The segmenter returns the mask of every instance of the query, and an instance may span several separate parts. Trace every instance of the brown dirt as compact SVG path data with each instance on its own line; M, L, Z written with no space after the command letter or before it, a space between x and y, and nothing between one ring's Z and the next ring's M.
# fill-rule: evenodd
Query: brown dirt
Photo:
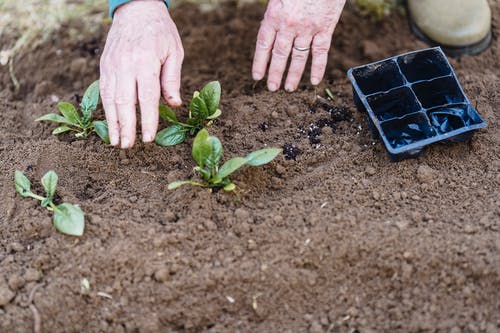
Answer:
M495 112L500 102L498 69L500 22L500 3L492 1L494 24L494 45L481 56L451 60L468 96L489 124L468 143L432 145L421 158L391 164L381 143L371 140L364 117L354 110L346 68L426 46L409 33L405 18L397 15L378 24L360 16L351 8L346 9L336 33L325 84L336 93L335 106L352 112L352 120L336 123L334 131L324 126L318 143L311 145L307 131L310 124L328 116L322 108L309 112L315 93L306 82L298 93L267 93L262 83L252 87L250 68L255 37L264 8L258 4L244 7L226 4L217 13L201 14L192 6L172 10L187 49L183 75L184 98L210 80L219 79L223 86L222 117L210 130L222 139L228 158L266 146L295 145L301 152L293 161L282 158L265 167L244 169L234 179L241 191L236 195L184 187L173 192L166 189L167 182L194 176L188 143L169 149L143 144L125 152L106 146L95 138L84 142L50 136L51 125L35 123L33 119L55 109L50 94L69 101L98 75L98 57L92 49L102 47L107 26L96 36L88 36L84 47L62 32L27 56L16 59L16 69L24 89L13 95L6 72L0 73L0 302L0 332L31 332L34 314L26 302L35 285L41 283L32 300L40 315L44 332L451 332L500 332L500 145L499 119ZM51 224L51 216L33 200L16 197L12 183L14 169L23 170L35 183L50 168L60 175L59 195L66 201L80 204L87 215L86 233L79 239L58 234ZM79 286L84 277L90 281L90 294L82 294ZM98 295L99 291L110 295L112 300Z

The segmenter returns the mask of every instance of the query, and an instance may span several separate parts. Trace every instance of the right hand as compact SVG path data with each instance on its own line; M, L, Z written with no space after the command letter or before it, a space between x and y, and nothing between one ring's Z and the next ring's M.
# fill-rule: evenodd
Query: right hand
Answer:
M159 101L161 93L170 106L181 106L180 89L181 70L184 52L180 36L164 2L160 0L136 0L120 6L115 12L113 21L100 62L100 89L108 126L111 145L116 146L120 144L122 148L128 148L133 146L136 135L136 105L138 100L140 106L142 135L143 142L150 142L154 140L158 126L159 116Z

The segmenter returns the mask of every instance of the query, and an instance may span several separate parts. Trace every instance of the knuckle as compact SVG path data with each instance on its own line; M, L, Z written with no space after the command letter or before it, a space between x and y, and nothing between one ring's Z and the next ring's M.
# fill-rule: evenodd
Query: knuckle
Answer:
M299 62L303 62L307 60L308 56L308 52L295 51L292 55L292 60L299 61Z

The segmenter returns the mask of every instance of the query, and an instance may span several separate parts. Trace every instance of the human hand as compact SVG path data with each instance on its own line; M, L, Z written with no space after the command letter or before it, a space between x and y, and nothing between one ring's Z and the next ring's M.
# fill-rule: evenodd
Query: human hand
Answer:
M254 80L261 80L265 75L267 66L270 60L267 84L270 91L275 91L279 89L289 56L292 51L290 66L285 85L286 91L293 91L297 88L303 73L311 49L312 56L311 82L314 86L320 83L324 75L333 32L337 24L346 0L270 0L258 34L252 72Z
M119 7L115 12L113 21L100 62L100 90L109 130L110 143L115 146L121 143L121 148L128 148L133 146L136 135L136 105L139 100L141 115L142 138L144 142L150 142L154 140L158 126L160 92L171 107L181 105L180 91L180 82L181 70L184 52L181 40L176 27L163 1L157 0L135 0Z

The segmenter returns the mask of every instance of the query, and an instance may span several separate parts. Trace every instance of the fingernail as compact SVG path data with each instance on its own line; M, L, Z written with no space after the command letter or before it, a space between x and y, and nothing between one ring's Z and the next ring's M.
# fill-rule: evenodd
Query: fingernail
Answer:
M311 79L311 83L314 85L318 85L321 81L320 79L316 77L312 77Z
M152 135L149 133L145 134L143 136L143 142L148 143L148 142L152 142L153 140L153 135Z
M272 82L270 83L268 83L268 87L269 91L274 92L278 90L278 85Z
M110 139L110 144L114 146L117 146L119 144L119 140L118 136L111 136Z
M130 142L128 139L128 138L123 137L121 141L121 148L129 148Z
M294 90L294 89L293 85L289 84L288 83L285 87L285 90L288 92L293 92Z
M179 96L174 96L170 95L172 96L168 96L168 101L171 103L177 104L181 104L181 101Z

